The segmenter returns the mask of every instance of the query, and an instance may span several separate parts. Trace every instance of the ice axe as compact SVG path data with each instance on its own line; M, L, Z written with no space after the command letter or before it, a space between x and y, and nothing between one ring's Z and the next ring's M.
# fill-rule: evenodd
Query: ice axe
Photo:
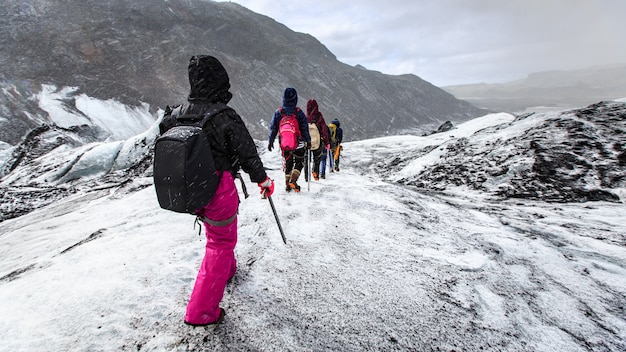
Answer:
M275 218L284 244L286 244L286 238L281 224L279 219L274 205L272 200L271 196L267 196L266 198L268 199L270 204Z

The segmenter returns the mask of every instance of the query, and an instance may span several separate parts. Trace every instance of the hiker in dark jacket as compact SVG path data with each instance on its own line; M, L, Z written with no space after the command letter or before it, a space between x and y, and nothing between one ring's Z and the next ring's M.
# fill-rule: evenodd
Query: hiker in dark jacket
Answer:
M294 88L289 87L284 90L282 107L276 110L271 120L268 149L270 152L273 148L274 141L279 132L280 121L283 117L282 113L289 115L295 113L298 123L300 144L296 150L286 150L282 149L283 163L283 167L285 174L286 191L288 192L293 189L296 193L300 191L300 187L297 182L303 168L305 157L311 141L309 133L306 115L297 105L297 101L298 97L297 92Z
M258 184L264 197L269 196L273 193L274 185L272 180L267 176L253 140L240 116L231 107L214 115L203 128L209 139L220 180L216 193L208 204L196 212L203 217L207 240L205 254L196 279L187 307L184 322L189 325L199 326L220 323L226 312L219 306L227 281L235 275L236 265L234 250L237 240L237 214L239 199L234 180L234 176L240 168L248 173L251 181ZM201 55L190 58L188 72L191 89L187 102L170 114L166 113L160 127L162 133L174 125L172 120L179 114L202 114L216 104L227 104L232 97L228 74L222 65L216 58L206 55Z
M318 102L314 99L310 99L307 103L307 120L309 124L315 124L320 136L320 142L318 148L314 149L314 145L310 148L313 155L313 162L312 175L315 180L319 180L320 177L325 179L325 171L320 173L320 166L321 156L326 154L329 149L330 151L330 142L328 128L322 114L319 110Z

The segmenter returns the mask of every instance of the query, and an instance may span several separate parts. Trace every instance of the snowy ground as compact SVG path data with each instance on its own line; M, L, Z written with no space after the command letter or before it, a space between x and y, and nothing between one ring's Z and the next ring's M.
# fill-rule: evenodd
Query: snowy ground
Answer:
M238 272L227 288L222 306L227 310L226 320L215 330L185 326L182 317L203 254L204 242L190 216L160 210L149 178L137 178L134 183L148 187L128 195L105 190L81 193L28 214L0 223L0 351L135 351L139 350L284 351L453 351L626 351L626 205L611 202L549 203L521 199L496 201L478 192L456 187L441 193L430 193L388 182L368 166L381 161L380 144L366 141L345 144L342 170L304 188L300 194L285 193L278 181L274 201L287 237L287 245L283 244L267 200L259 199L256 186L244 175L251 196L241 202L239 219ZM274 152L262 155L273 179L282 180L279 154ZM414 141L399 137L389 147L402 149L402 143L423 143L419 136Z

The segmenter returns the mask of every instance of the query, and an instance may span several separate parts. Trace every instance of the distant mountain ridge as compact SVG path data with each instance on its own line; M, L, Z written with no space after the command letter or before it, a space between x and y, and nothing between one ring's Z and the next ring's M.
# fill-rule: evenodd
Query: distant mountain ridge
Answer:
M499 84L488 84L484 83L448 86L442 88L460 99L468 101L477 106L495 111L522 112L526 109L536 107L552 107L559 109L582 107L599 101L616 99L626 97L626 64L615 64L611 65L597 66L576 70L551 71L532 73L525 79Z
M283 89L290 85L298 89L300 106L304 107L308 98L315 98L327 119L340 118L348 140L413 131L431 130L447 120L461 122L487 113L412 75L392 76L343 64L324 46L310 35L294 32L273 20L233 3L219 3L203 0L113 0L109 1L87 0L6 0L0 12L0 64L0 85L4 94L0 94L0 140L14 145L31 129L46 121L48 114L31 98L41 90L42 84L78 88L76 93L103 100L113 99L132 106L148 103L152 113L167 106L184 102L188 93L187 62L193 54L212 54L222 61L229 73L234 97L231 104L243 117L255 138L266 139L270 115L280 105ZM70 106L74 103L71 98L65 102Z

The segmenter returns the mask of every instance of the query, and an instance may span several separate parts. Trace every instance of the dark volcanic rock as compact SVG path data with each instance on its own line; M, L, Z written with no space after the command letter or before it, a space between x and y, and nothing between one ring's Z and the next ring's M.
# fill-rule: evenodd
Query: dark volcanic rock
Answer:
M614 201L620 200L613 190L626 187L626 165L623 160L626 147L626 104L618 102L603 102L580 109L556 113L519 115L512 123L484 129L467 138L454 139L442 145L415 151L409 150L381 167L385 176L390 177L414 158L427 154L435 148L444 148L444 152L435 163L424 168L419 174L404 178L399 182L430 190L444 190L452 186L459 186L486 192L502 197L513 198L525 198L555 202Z
M446 132L452 129L453 127L453 125L451 121L446 121L445 123L440 126L439 127L437 131L438 133L445 132Z

